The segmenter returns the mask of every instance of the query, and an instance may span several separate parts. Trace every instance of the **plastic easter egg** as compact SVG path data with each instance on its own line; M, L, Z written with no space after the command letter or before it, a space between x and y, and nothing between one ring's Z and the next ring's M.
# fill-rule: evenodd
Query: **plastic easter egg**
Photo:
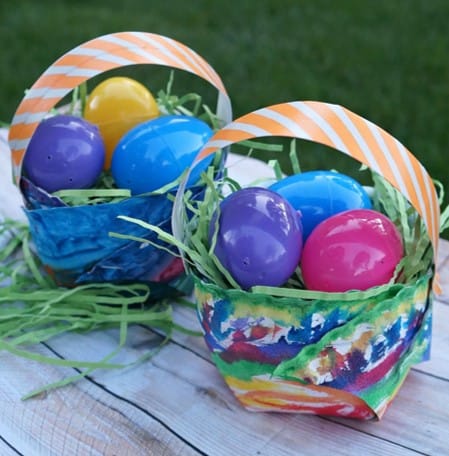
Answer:
M192 116L174 115L160 117L143 123L135 127L122 138L114 151L111 168L112 175L118 187L130 189L133 195L151 192L160 188L176 180L192 163L194 159L213 133L211 128L204 122ZM212 161L214 157L210 156L203 160L193 169L188 184L193 184L199 179L200 175Z
M372 206L370 198L362 186L354 179L338 172L320 170L305 172L289 176L268 187L279 193L290 202L295 209L301 211L303 218L304 239L306 239L318 224L332 215L351 209L370 209Z
M43 120L38 126L28 145L24 160L24 169L27 176L34 184L48 192L52 192L63 189L78 189L89 188L96 182L102 171L105 158L104 144L97 127L82 118L70 115L58 115Z
M95 87L88 97L83 115L85 119L99 126L106 148L106 155L105 168L109 169L113 152L118 142L125 133L138 124L156 117L160 114L158 106L153 96L149 90L139 82L127 77L113 77L105 80Z
M278 194L267 189L258 187L248 187L231 194L221 202L218 222L213 216L209 228L209 240L211 244L218 223L218 228L214 253L223 265L239 285L244 289L248 289L256 285L279 286L285 283L295 270L300 260L302 248L302 228L299 214L295 211L287 201Z
M403 244L401 236L393 222L384 215L376 211L367 209L345 211L331 217L319 224L311 234L304 245L301 262L301 269L305 285L307 289L329 292L344 292L350 290L365 290L371 287L388 283L393 276L396 267L403 256Z

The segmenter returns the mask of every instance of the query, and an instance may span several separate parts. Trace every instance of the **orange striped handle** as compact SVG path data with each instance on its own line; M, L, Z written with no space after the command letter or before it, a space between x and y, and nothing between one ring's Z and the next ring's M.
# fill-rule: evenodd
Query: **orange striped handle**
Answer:
M59 101L81 83L103 72L118 67L139 64L154 64L163 65L187 71L204 79L216 88L219 92L217 114L226 124L232 120L231 102L226 90L218 74L201 56L183 44L165 36L141 32L122 32L102 36L84 43L62 56L45 71L26 94L19 106L13 118L9 134L9 142L12 154L13 172L16 182L19 180L23 158L30 140L38 124Z
M258 137L275 136L283 136L304 139L323 144L351 156L381 175L404 195L421 216L427 228L433 246L435 261L437 257L440 221L440 210L436 191L432 179L418 160L396 139L378 126L341 106L322 102L306 101L297 101L279 104L260 109L243 116L230 123L216 133L205 146L196 158L195 163L219 149L240 141ZM438 284L434 280L434 289L438 290Z

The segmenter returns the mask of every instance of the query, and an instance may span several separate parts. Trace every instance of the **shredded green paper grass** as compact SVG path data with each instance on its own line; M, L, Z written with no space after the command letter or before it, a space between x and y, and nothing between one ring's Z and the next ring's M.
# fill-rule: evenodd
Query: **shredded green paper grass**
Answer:
M166 300L160 300L155 303L148 285L140 283L122 285L107 283L96 283L67 288L60 287L44 272L42 266L30 247L29 231L27 226L10 220L0 220L0 242L3 248L0 254L0 348L14 355L44 363L75 368L82 372L53 384L47 385L30 392L25 398L32 397L42 392L63 386L87 375L97 369L119 369L128 365L114 363L114 358L127 342L130 325L139 324L157 330L165 335L158 349L170 339L172 332L176 330L195 335L200 334L175 324L172 315L172 305ZM111 328L119 329L119 339L114 350L105 357L95 362L59 359L54 357L41 355L30 349L32 345L45 342L56 336L68 333L83 333ZM194 93L178 96L173 93L174 72L172 70L165 90L158 91L157 101L161 114L178 114L194 116L206 122L215 130L221 127L221 122L208 106L204 104L200 95ZM69 206L90 205L119 202L132 196L128 189L117 188L110 172L105 170L93 188L61 190L53 193ZM62 112L82 116L88 93L86 82L72 92L72 98L70 104L52 110L51 116ZM164 194L180 183L178 179L151 194ZM133 361L135 363L151 357L157 350L150 349L142 357ZM190 305L187 300L177 299L177 304ZM217 153L216 161L222 159Z
M30 234L27 226L13 221L0 219L0 330L0 349L17 356L44 363L75 368L82 372L52 384L43 386L29 393L25 398L32 397L42 392L63 386L87 375L97 369L117 369L129 366L113 362L114 358L126 344L131 325L139 324L162 332L165 336L157 350L151 349L132 364L149 358L168 341L175 330L194 335L200 334L180 326L173 321L172 306L166 299L153 302L150 285L140 283L122 285L107 283L96 283L67 288L60 287L44 272L39 260L30 247ZM68 333L83 333L110 328L119 328L119 339L114 350L105 357L94 362L60 359L39 354L29 348L34 345L45 342L56 336ZM203 101L200 95L194 93L178 96L173 93L174 72L172 70L165 90L158 91L157 101L161 114L181 114L200 118L210 125L213 130L222 127L219 119ZM93 188L61 190L53 194L70 206L89 205L118 202L132 196L128 189L117 188L110 172L104 171ZM88 93L86 82L73 91L71 102L63 107L52 109L51 116L62 112L82 116ZM179 179L157 190L151 194L164 194L179 184ZM175 299L178 305L191 305L187 300ZM217 154L214 164L223 157Z
M44 273L38 260L30 248L29 233L27 226L7 219L0 224L0 239L4 242L0 257L0 348L14 355L44 363L81 369L81 373L30 392L25 398L32 397L42 392L63 386L87 375L96 369L119 369L126 365L114 363L113 358L127 342L130 325L138 324L162 331L165 337L158 349L162 347L170 338L174 330L195 334L197 333L174 323L172 316L172 306L166 301L149 304L150 288L144 284L118 285L105 283L84 285L73 288L62 288L57 286L48 275ZM32 345L47 341L53 337L70 332L81 333L118 327L120 335L114 350L105 357L95 362L62 359L41 355L28 349ZM140 358L133 361L135 363L151 357L157 350L150 350ZM184 300L180 301L180 305L190 305Z
M149 286L141 283L122 285L104 283L65 288L60 287L43 271L42 266L30 247L28 226L9 220L0 221L0 349L24 358L48 364L75 368L78 372L53 384L45 385L30 392L25 399L65 385L91 374L96 369L117 369L130 366L114 362L114 358L126 344L132 325L139 324L163 333L165 337L156 349L151 349L130 364L150 358L169 340L174 330L200 335L194 331L179 326L173 321L171 304L165 300L150 303L151 290ZM225 174L220 181L216 181L215 168L211 167L202 177L205 187L203 199L193 198L188 190L184 196L184 240L179 239L155 226L134 218L120 217L156 232L161 240L177 247L186 264L189 272L222 288L240 288L213 253L216 237L216 231L209 246L208 235L210 220L224 197L222 189L226 187L229 191L240 190L240 185ZM410 282L429 272L433 264L432 251L429 238L421 220L402 195L378 175L372 174L374 193L374 207L389 216L402 232L406 254L392 281ZM83 333L117 327L119 334L116 347L106 356L94 362L56 358L39 354L30 347L66 333ZM166 89L159 92L157 99L161 112L169 114L180 113L204 119L214 129L221 128L220 122L197 94L189 94L179 97L172 93L173 77L172 73ZM120 201L131 196L127 189L117 189L109 173L103 173L95 188L84 190L61 190L55 194L70 205L96 204ZM253 287L252 292L303 299L355 299L354 293L362 295L381 293L387 285L363 292L336 293L321 293L304 290L299 268L284 287ZM250 156L255 149L279 153L283 151L284 146L253 141L246 141L240 144ZM72 113L81 112L87 93L85 85L74 92L69 109ZM294 174L301 171L295 141L291 142L288 153ZM276 159L270 162L277 180L284 174ZM441 216L441 231L449 227L449 207ZM145 243L149 241L121 233L110 233L110 235ZM162 194L178 184L177 180L157 192ZM442 203L443 188L436 183ZM185 300L179 300L180 305L192 305Z
M194 93L190 93L180 96L173 93L174 77L174 71L171 72L165 89L158 91L156 99L160 112L164 115L171 114L176 114L196 117L204 121L215 131L223 126L221 121L205 102L204 104L201 95ZM90 205L106 203L112 203L121 201L131 196L129 189L117 188L110 171L104 171L93 188L87 189L74 189L58 191L52 194L58 197L65 203L70 206ZM75 115L81 116L88 96L87 84L83 83L72 92L72 99L68 106L63 107L62 111ZM169 188L163 188L164 192L178 184L178 181L169 184ZM56 114L61 110L55 109L51 113ZM160 189L155 193L161 193Z
M423 222L415 210L400 192L379 175L362 166L361 170L371 173L373 192L373 208L387 215L398 228L403 238L405 255L397 267L394 275L388 284L363 291L356 290L343 293L332 293L313 291L304 289L299 266L286 284L280 287L255 286L250 292L282 297L291 297L299 299L344 300L361 299L381 293L394 284L413 283L421 276L431 273L434 262L430 239ZM241 187L225 175L221 182L214 181L210 170L202 176L207 187L202 200L192 200L188 191L184 196L184 207L183 222L184 240L176 239L173 235L163 232L157 227L132 218L123 218L157 233L160 239L177 247L182 254L189 272L206 281L226 289L232 288L239 289L239 286L213 253L218 227L216 227L210 245L208 238L210 222L215 212L219 213L219 205L224 197L221 188L225 186L233 192ZM296 140L292 140L288 152L293 172L301 172L296 145ZM442 211L440 233L449 227L449 207ZM270 162L277 180L281 178L283 173L277 160ZM440 206L443 202L444 194L442 186L438 182L434 183L439 193ZM265 144L257 143L255 147L263 151ZM283 149L280 145L276 150Z

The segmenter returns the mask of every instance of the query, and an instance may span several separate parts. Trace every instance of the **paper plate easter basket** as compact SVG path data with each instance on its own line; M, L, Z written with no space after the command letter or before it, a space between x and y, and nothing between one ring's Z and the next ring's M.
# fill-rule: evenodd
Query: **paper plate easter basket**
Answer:
M423 232L416 232L407 240L406 255L418 250L419 261L426 256L428 263L420 273L411 273L405 283L391 283L366 290L340 293L328 293L288 288L266 289L255 287L248 291L231 287L212 258L207 239L199 239L199 226L213 211L200 206L197 219L187 221L185 214L186 199L181 186L176 198L172 220L174 234L183 251L186 268L194 275L197 311L212 358L227 384L241 403L249 410L295 412L340 416L361 419L381 418L403 382L411 366L429 358L431 333L431 286L437 287L433 274L439 235L440 212L438 196L432 180L418 160L398 141L378 126L340 106L319 102L291 102L260 109L235 120L217 132L200 153L198 160L214 151L251 138L273 136L299 138L326 145L356 159L376 173L391 191L391 201L414 208L416 216L396 221L404 233L419 217ZM204 270L208 262L216 272L213 276ZM214 192L220 190L214 184L209 191ZM428 239L421 246L422 238Z
M170 231L170 218L173 204L165 194L139 195L126 198L119 202L110 202L99 204L70 206L23 178L22 167L28 145L39 124L64 97L86 81L102 73L115 68L138 64L161 65L183 70L194 74L210 83L218 92L217 118L224 124L231 120L231 104L220 77L204 59L188 47L172 39L151 33L133 32L124 32L102 36L84 43L65 54L49 67L26 93L18 108L12 121L9 136L15 182L20 186L25 203L32 238L39 257L48 270L64 285L98 282L138 282L170 284L184 273L179 260L166 251L151 245L155 237L137 226L131 227L122 220L118 219L118 215L136 216ZM139 243L109 236L110 230L120 233L126 230L127 235L146 236L149 242L144 249ZM170 292L170 287L161 293Z

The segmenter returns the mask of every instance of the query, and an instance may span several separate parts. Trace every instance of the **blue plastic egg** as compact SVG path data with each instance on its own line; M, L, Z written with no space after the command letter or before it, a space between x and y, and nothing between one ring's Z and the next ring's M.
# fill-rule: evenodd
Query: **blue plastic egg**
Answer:
M167 115L139 124L123 136L115 148L112 159L111 172L117 187L130 189L133 196L154 191L176 180L192 163L195 157L213 134L212 129L204 122L191 116L175 115ZM197 182L201 174L211 162L214 157L208 156L199 163L193 170L189 179L188 185L192 185Z
M333 215L352 209L372 209L372 202L362 185L349 176L333 171L318 170L305 172L289 176L268 187L286 198L294 208L302 213L303 234L305 240L315 227L321 222Z

